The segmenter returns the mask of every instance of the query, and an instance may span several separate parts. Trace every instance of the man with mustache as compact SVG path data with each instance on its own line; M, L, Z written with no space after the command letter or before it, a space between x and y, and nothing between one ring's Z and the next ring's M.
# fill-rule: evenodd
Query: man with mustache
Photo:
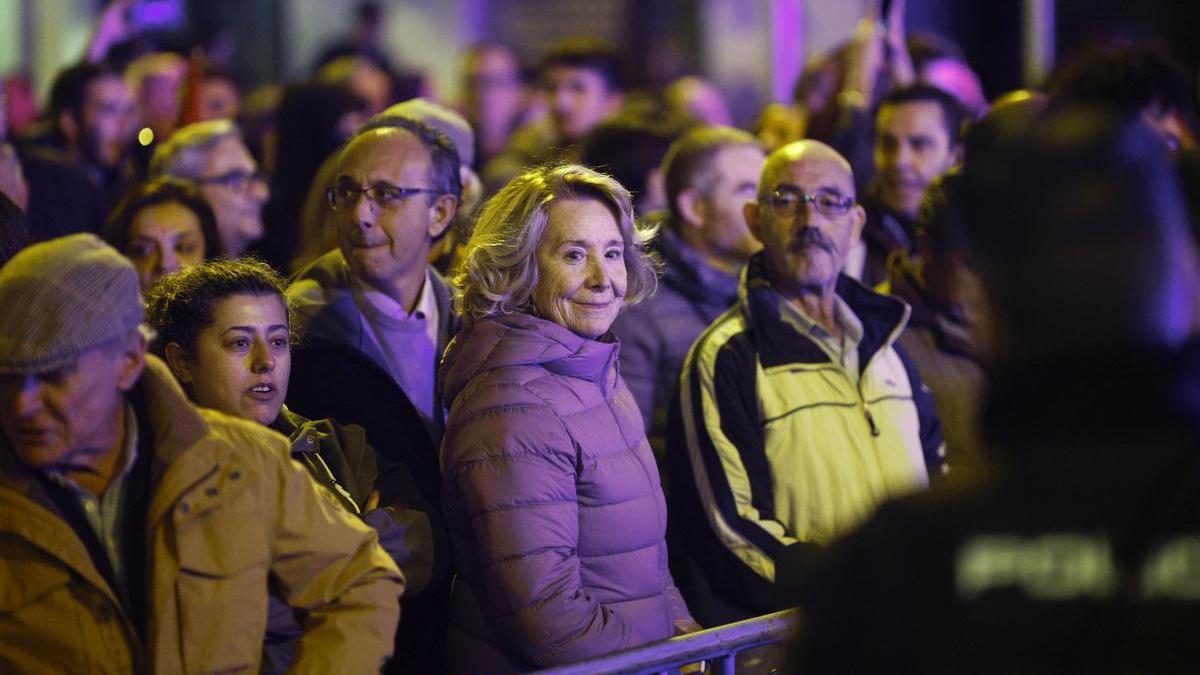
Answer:
M862 269L861 275L854 275L872 287L885 279L889 257L899 250L914 254L914 224L918 208L929 184L938 176L959 162L961 127L964 114L961 104L950 94L932 86L920 84L892 91L881 101L877 115L873 156L876 176L866 203L867 222L863 235L866 259L856 261L851 267L852 272Z
M697 619L707 626L781 609L784 588L801 577L812 555L864 520L882 501L926 486L942 464L942 432L929 393L922 385L910 360L893 344L907 323L910 308L898 299L876 293L841 273L849 251L859 242L866 214L856 201L850 164L829 146L809 139L786 145L769 156L759 182L757 200L744 207L750 230L764 245L743 271L738 303L710 326L693 346L685 363L667 434L670 509L669 538L678 546L672 557L676 579Z

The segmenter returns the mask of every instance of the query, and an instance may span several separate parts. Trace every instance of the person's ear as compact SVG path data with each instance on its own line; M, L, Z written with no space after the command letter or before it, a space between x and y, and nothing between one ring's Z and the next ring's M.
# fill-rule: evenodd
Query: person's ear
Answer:
M118 372L117 384L121 391L126 392L130 391L139 379L145 367L145 356L147 341L145 334L139 329L133 329L120 346L118 356L120 360L120 366Z
M759 211L760 205L758 201L750 201L745 204L743 209L749 231L758 241L765 243L761 230L761 224L759 221Z
M169 368L173 374L180 383L186 385L191 383L193 378L186 354L182 346L173 342L166 345L164 352L165 359Z
M852 210L852 214L854 219L853 224L853 242L860 241L865 225L866 219L865 209L860 204L855 204Z
M684 222L691 227L698 229L702 227L705 219L706 206L705 202L697 190L693 188L688 188L683 190L676 196L675 205Z
M430 207L430 221L428 232L431 239L437 239L452 224L458 205L458 199L451 194L443 194L438 196Z

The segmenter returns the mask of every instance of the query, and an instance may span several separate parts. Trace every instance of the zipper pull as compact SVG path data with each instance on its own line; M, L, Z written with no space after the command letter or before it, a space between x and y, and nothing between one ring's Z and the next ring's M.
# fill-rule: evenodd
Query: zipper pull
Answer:
M870 428L873 437L880 437L880 432L876 424L872 415L869 410L864 407L863 411Z

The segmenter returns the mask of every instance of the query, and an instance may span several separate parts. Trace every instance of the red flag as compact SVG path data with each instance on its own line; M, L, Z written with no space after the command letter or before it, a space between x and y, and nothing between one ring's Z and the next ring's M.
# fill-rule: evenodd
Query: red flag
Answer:
M204 75L204 52L202 47L197 46L193 48L190 56L187 75L183 84L180 127L189 124L202 120L202 91Z

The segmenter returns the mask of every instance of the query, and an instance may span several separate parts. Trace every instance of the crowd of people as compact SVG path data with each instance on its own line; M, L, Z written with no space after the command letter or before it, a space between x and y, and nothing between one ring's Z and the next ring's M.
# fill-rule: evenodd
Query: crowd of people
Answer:
M41 117L19 130L4 123L0 184L0 672L521 672L571 663L800 605L805 619L796 643L740 664L745 672L938 672L1191 671L1200 660L1189 632L1200 614L1200 403L1194 342L1200 330L1200 176L1193 79L1155 46L1107 44L1063 65L1042 90L1009 92L991 102L958 47L939 35L906 35L900 0L884 16L868 15L843 45L806 63L792 102L767 106L749 129L734 128L719 89L693 74L656 91L631 90L621 50L599 38L566 37L529 69L505 44L480 44L464 55L462 102L436 102L415 78L396 74L377 38L378 8L367 2L355 42L330 48L309 78L242 96L231 73L194 54L119 49L121 1L104 9L85 59L57 74Z

